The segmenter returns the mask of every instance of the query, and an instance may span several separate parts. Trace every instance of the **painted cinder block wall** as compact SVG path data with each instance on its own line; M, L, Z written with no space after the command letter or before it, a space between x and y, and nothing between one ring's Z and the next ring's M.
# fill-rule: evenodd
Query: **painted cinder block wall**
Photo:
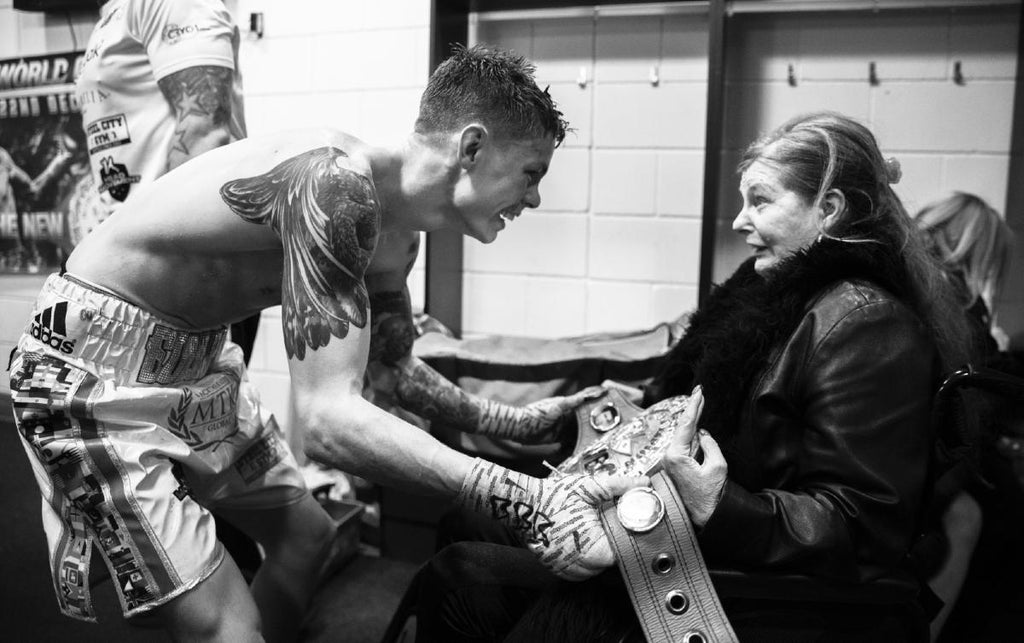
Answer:
M479 24L476 38L516 48L538 60L538 73L577 130L556 153L550 176L542 184L543 206L512 223L489 247L467 239L463 324L467 334L497 333L551 337L606 330L642 328L672 318L695 305L700 228L707 34L706 19L699 15L591 20L537 20ZM955 189L975 191L1005 210L1019 9L953 11L934 11L733 16L729 46L727 136L716 279L724 278L746 254L727 227L737 206L733 172L739 149L756 134L803 110L830 107L862 118L876 130L886 152L902 159L905 177L898 190L912 208ZM240 0L227 2L244 31L251 11L264 13L264 38L244 37L241 55L250 133L322 124L349 130L371 142L394 142L411 128L429 64L429 2L425 0L332 1L328 0ZM58 16L13 11L10 0L0 0L0 57L64 51L83 46L96 17L87 13ZM265 313L251 372L273 409L288 409L287 375L278 310ZM5 359L22 327L42 278L0 276L0 355ZM1007 330L1024 328L1024 285L1018 280L1000 310ZM423 305L422 258L409 282L415 306ZM954 84L952 66L959 59L966 82ZM867 64L875 61L879 84L867 83ZM792 63L797 86L786 80Z
M468 238L464 243L465 267L462 326L467 334L499 333L546 337L644 328L676 317L697 303L708 43L706 16L698 14L623 18L562 18L478 23L473 41L513 48L536 62L539 84L548 88L574 130L554 156L550 172L541 185L542 206L511 223L495 242L486 246Z
M671 319L695 305L701 212L706 78L706 19L694 15L481 21L475 39L515 48L537 60L539 74L578 131L556 154L551 174L542 185L542 207L516 221L489 247L467 239L463 321L465 332L552 336L643 327ZM885 153L900 159L905 175L896 189L911 212L955 190L976 192L1005 214L1020 8L1011 6L967 9L919 9L903 11L734 14L729 20L726 79L725 150L722 160L714 280L723 281L749 252L729 226L739 206L735 168L743 146L793 115L819 109L838 110L862 120L876 132ZM1003 326L1024 344L1024 277L1009 285L999 312ZM1024 274L1024 242L1014 272ZM1024 214L1010 215L1010 224L1024 227ZM869 82L869 63L874 63L877 82ZM955 83L954 66L959 62L963 80ZM660 81L655 87L649 77L656 69Z
M1020 6L951 10L919 10L908 12L736 15L729 36L725 154L722 160L723 181L715 260L715 279L727 277L747 250L729 227L739 202L734 171L741 150L753 137L798 113L819 109L837 110L859 118L873 129L885 154L900 159L904 176L895 189L911 212L956 190L976 193L1005 215L1023 242L1024 212L1006 212L1009 182L1019 183L1024 177L1009 177L1009 156L1017 60ZM1020 349L1024 341L1024 245L1018 241L1016 262L998 311L999 321ZM877 84L869 83L869 63L875 63ZM955 68L958 62L963 80L956 83Z

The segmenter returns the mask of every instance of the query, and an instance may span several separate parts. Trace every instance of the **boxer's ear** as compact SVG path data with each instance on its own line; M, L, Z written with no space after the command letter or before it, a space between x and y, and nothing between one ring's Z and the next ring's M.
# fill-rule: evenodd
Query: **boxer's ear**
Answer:
M485 127L479 124L474 123L466 126L462 131L459 138L459 148L458 152L460 165L465 169L472 167L479 161L479 155L486 143L489 137L489 133Z

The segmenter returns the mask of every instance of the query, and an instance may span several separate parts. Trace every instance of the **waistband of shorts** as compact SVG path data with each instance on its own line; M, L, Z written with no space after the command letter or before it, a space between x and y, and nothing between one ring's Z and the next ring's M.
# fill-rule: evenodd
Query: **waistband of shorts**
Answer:
M222 351L227 335L227 327L204 330L183 329L165 321L110 291L71 274L48 276L36 302L20 346L21 350L41 350L121 385L170 385L197 379L205 375Z

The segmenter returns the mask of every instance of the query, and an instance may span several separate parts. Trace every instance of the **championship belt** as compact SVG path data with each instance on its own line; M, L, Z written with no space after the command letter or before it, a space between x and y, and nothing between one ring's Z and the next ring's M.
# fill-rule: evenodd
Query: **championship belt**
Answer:
M555 475L609 473L652 477L652 487L632 488L602 510L602 522L615 552L619 568L626 582L632 604L649 643L734 643L738 640L730 625L712 584L687 512L671 480L659 467L670 442L678 420L687 407L688 396L669 398L643 411L631 403L619 391L612 389L604 396L577 409L578 437L574 454L555 469Z

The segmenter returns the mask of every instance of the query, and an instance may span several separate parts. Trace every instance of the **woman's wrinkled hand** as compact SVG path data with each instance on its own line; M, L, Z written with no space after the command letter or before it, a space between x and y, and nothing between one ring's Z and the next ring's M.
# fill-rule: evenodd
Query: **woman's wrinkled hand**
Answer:
M680 418L671 442L663 458L663 466L675 485L695 525L702 527L709 519L720 501L727 477L727 464L717 443L709 433L698 428L704 400L701 388L697 386L691 394L687 408Z

